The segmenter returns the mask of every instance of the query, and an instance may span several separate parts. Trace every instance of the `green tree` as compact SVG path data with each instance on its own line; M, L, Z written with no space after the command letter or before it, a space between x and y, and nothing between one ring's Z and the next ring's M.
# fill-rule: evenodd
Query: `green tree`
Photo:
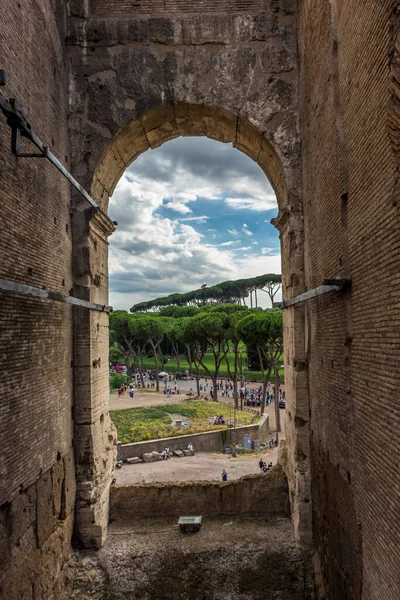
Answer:
M156 378L156 390L159 391L159 362L158 357L159 349L168 325L168 319L162 317L146 314L142 315L136 315L136 318L132 319L130 323L130 330L132 335L144 345L150 344L152 354L155 362Z
M130 330L129 324L132 319L132 315L122 310L111 313L109 321L110 331L110 343L113 350L113 355L110 350L110 357L115 358L116 350L124 357L128 375L131 379L132 374L132 370L130 358L136 356L134 345L135 340Z
M191 344L193 349L192 359L196 367L197 381L199 365L204 369L211 379L213 383L213 396L214 400L218 400L217 380L221 364L224 360L229 349L229 338L228 334L229 326L229 320L227 316L224 312L210 311L204 311L193 317L186 319L183 328L183 335L185 342ZM204 357L207 352L213 355L214 363L214 369L211 370L204 361Z
M274 371L275 407L277 434L281 431L279 407L279 376L278 363L283 351L283 331L282 312L274 310L267 310L265 311L260 311L249 314L237 323L237 334L246 344L252 344L257 348L263 379L263 400L261 404L261 412L264 413L265 405L266 385L272 369ZM264 362L263 358L270 366L267 377L265 375Z
M166 324L166 335L170 343L177 360L177 368L180 372L180 344L182 341L183 336L182 329L182 319L174 319L170 318Z

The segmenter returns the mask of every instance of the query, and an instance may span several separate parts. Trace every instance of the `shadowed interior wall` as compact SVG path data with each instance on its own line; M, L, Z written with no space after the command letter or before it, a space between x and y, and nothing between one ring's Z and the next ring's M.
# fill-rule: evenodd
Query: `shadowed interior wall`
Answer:
M394 600L400 595L400 534L398 481L400 449L398 432L399 410L398 398L399 322L399 217L398 194L399 139L398 59L399 2L358 0L336 2L301 2L298 23L299 41L302 155L305 231L305 275L307 289L320 285L323 278L344 277L352 279L352 291L342 295L310 300L307 305L312 477L313 534L320 561L321 579L329 599L357 598Z
M0 292L0 596L9 600L43 598L62 593L61 572L69 556L75 497L75 480L72 441L72 308L64 304ZM72 286L72 248L69 187L60 174L44 159L16 158L11 154L10 129L0 117L0 185L1 193L0 228L0 278L68 294ZM68 96L68 79L65 48L66 14L64 2L27 0L23 2L4 0L1 7L0 30L0 66L7 71L7 85L0 91L7 97L15 97L22 105L38 134L58 157L68 165L69 153L67 122ZM21 151L36 151L25 142Z

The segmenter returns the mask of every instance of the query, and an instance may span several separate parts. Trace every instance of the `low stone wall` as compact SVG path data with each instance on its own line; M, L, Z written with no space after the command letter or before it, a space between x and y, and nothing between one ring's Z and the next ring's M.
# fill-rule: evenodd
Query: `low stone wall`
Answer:
M118 485L111 486L110 497L110 521L119 521L136 520L150 517L157 518L171 517L176 518L182 515L199 515L212 517L220 515L236 515L256 517L267 519L289 517L289 505L287 479L281 467L277 465L268 472L260 475L249 475L230 482L212 482L211 481L170 483Z
M173 450L186 449L190 441L193 444L195 451L222 452L229 443L230 435L229 430L225 429L194 434L184 435L132 443L128 444L118 444L118 460L125 460L132 457L142 457L144 453L149 453L154 451L161 452L167 445ZM250 434L252 441L257 440L261 443L269 440L269 419L268 415L264 415L257 424L238 427L232 431L232 443L236 437L236 444L243 445L245 435Z

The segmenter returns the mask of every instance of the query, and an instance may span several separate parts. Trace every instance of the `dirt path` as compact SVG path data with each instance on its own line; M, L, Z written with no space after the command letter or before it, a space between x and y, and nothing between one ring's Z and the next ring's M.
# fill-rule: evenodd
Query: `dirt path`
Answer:
M267 453L254 454L250 456L238 455L235 459L231 456L218 453L197 453L193 456L179 458L177 457L152 463L124 464L121 469L116 469L115 476L117 484L137 483L189 481L220 480L223 468L227 471L229 480L241 478L241 476L260 472L258 463L261 456L267 463L271 462L275 465L277 458L277 448Z

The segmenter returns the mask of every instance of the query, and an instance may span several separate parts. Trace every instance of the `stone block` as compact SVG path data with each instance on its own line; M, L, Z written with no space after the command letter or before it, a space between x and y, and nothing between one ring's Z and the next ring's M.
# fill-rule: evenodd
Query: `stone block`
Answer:
M145 131L148 132L154 129L156 129L163 125L167 122L171 122L175 120L175 116L172 104L164 104L148 111L141 117L142 124Z
M60 514L62 509L64 500L63 497L64 475L64 463L62 458L53 465L51 472L53 491L53 513L56 519L60 519Z
M262 136L255 126L254 126L249 122L242 119L238 119L237 136L234 146L239 150L246 154L257 163L262 143Z
M164 143L179 136L180 135L175 121L169 121L171 122L166 122L157 128L147 132L147 139L148 137L150 148L154 149L160 146Z
M118 151L117 147L112 144L110 144L107 148L102 157L96 172L97 177L104 187L109 195L111 196L114 190L115 186L125 170L126 166L121 156Z
M76 489L75 472L73 457L73 453L71 450L70 453L64 457L64 466L65 480L63 494L64 492L64 500L66 516L74 510Z
M174 106L174 110L176 123L179 134L183 136L202 136L206 135L206 127L204 107L203 103L176 103Z
M224 143L235 142L236 138L237 116L235 113L222 109L207 105L205 108L205 114L207 137Z
M149 149L149 144L146 135L145 136L143 125L141 120L133 120L124 126L115 138L114 143L125 164L128 165L142 153Z
M151 462L155 462L162 459L159 453L157 452L152 452L150 453L144 453L142 459L143 457L143 461L147 463Z
M40 477L40 478L36 483L37 505L37 546L40 548L45 542L54 530L55 520L53 514L53 491L51 473L52 472L48 471Z
M173 455L179 457L183 457L185 455L184 452L185 451L179 450L174 450L173 453Z
M11 502L9 515L11 526L11 538L13 543L16 543L26 532L36 519L36 488L34 485L22 492Z
M143 462L139 457L130 457L132 458L127 458L126 461L127 464L135 464Z

